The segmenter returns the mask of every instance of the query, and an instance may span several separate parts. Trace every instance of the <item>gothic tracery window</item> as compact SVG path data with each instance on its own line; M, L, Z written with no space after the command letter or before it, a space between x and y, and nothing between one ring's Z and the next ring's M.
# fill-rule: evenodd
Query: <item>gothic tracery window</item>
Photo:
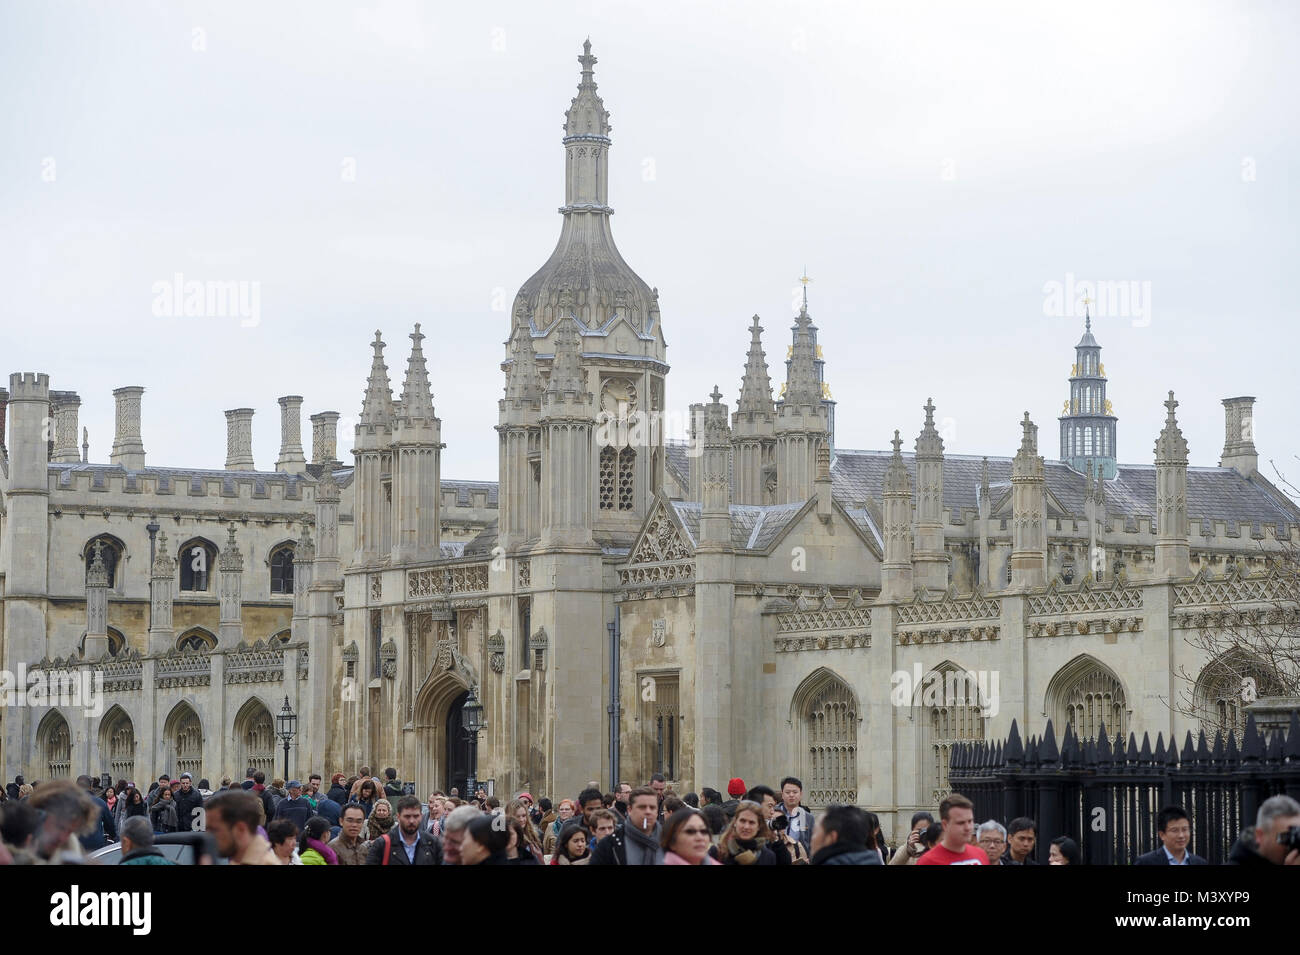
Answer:
M270 556L271 582L271 594L294 594L294 572L293 568L294 554L293 544L285 544L275 549Z
M795 702L805 785L809 803L818 806L857 803L858 773L856 760L858 715L856 699L848 684L828 670L821 670L809 677L796 693Z
M178 552L178 560L180 581L179 588L181 592L209 592L217 554L215 546L202 538L195 538L185 543Z

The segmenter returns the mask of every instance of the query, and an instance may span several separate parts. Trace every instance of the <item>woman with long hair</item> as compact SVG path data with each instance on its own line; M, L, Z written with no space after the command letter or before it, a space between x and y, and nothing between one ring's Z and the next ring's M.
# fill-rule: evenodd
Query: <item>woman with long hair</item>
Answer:
M361 778L354 784L356 793L350 804L360 805L368 819L381 796L380 791L373 780L368 778ZM391 814L391 804L389 804L390 816Z
M561 801L557 809L557 817L551 824L546 827L546 833L543 845L543 855L550 855L554 853L557 840L564 826L574 817L575 809L574 800L565 798Z
M725 865L776 865L777 861L774 851L768 846L771 833L764 818L762 806L758 803L750 800L743 800L738 804L731 822L720 838L716 846L710 847L709 854Z
M338 865L338 856L328 845L330 827L328 820L320 816L313 816L307 822L301 834L299 845L299 857L303 865Z
M505 811L507 818L519 824L523 840L522 844L533 856L538 864L543 863L543 846L531 821L530 814L531 805L523 799L515 799L508 803Z
M374 801L373 809L367 821L367 839L372 840L380 838L391 830L395 820L393 815L391 803L385 798L381 797Z
M169 833L176 832L178 828L178 816L172 793L169 787L164 787L161 792L159 798L150 811L150 817L155 833Z
M507 818L508 839L506 853L510 863L514 865L541 865L541 859L536 855L529 841L529 836L526 824L515 818Z
M701 812L689 807L685 807L672 814L662 824L661 844L665 850L663 865L718 865L718 861L710 856L711 843L709 826Z
M148 816L148 807L144 798L144 794L137 788L129 787L125 795L119 800L124 803L123 819L135 816Z
M567 823L562 829L556 842L550 865L586 865L590 863L591 854L588 844L586 831L579 821L574 820Z

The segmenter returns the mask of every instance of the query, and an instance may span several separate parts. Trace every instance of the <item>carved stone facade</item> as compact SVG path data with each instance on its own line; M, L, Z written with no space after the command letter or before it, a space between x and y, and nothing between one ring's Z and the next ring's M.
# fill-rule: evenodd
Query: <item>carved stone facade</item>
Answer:
M13 374L0 428L0 567L5 666L102 670L107 704L103 717L23 708L4 721L4 775L96 772L132 765L137 778L194 766L214 778L267 758L266 725L287 701L301 719L289 766L297 774L393 765L422 792L464 783L469 747L460 719L471 690L484 708L476 771L499 792L576 793L588 779L643 781L659 767L682 792L740 777L772 783L791 773L804 778L809 804L848 799L880 812L888 833L946 790L947 749L961 739L1039 733L1049 717L1073 720L1083 735L1101 725L1183 734L1199 724L1168 709L1179 667L1203 676L1197 695L1221 722L1238 719L1225 661L1202 659L1188 637L1207 628L1287 624L1300 614L1300 587L1267 561L1300 540L1300 512L1256 470L1250 398L1229 398L1221 467L1191 467L1171 397L1152 463L1121 465L1090 329L1061 426L1070 461L1044 460L1030 414L1007 407L1007 456L970 457L945 450L934 404L919 391L888 452L837 448L823 349L805 297L793 322L781 390L774 396L759 318L737 327L735 406L718 389L696 406L691 445L668 441L655 415L671 407L660 295L625 263L613 240L608 192L612 139L587 46L578 91L565 115L563 224L552 256L521 285L510 312L498 407L499 470L496 483L443 479L441 425L433 406L439 367L472 329L438 327L427 364L417 326L399 385L376 332L357 426L338 448L338 411L312 414L312 462L302 460L299 399L279 400L282 437L276 471L253 471L250 408L230 411L226 470L146 468L140 425L142 387L119 388L110 464L74 461L71 392L50 392L48 375ZM969 677L986 680L959 701L929 700L924 688ZM59 435L52 460L44 427L53 407Z

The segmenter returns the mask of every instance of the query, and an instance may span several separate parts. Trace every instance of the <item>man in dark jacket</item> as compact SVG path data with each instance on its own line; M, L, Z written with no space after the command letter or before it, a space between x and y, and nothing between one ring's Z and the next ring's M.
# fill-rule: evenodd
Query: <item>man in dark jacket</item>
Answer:
M665 850L659 845L661 826L658 820L659 803L657 794L650 786L633 789L629 797L630 801L627 819L616 827L613 834L600 840L592 854L590 865L662 865Z
M1008 824L1007 849L1001 860L1001 865L1036 865L1040 863L1033 857L1037 839L1036 821L1028 817L1017 817ZM914 827L917 816L913 815Z
M398 798L395 810L397 823L387 834L372 841L366 865L442 865L442 842L420 828L421 805L417 796L405 795Z
M1231 850L1226 864L1264 867L1275 865L1300 865L1300 848L1293 848L1288 841L1279 842L1278 837L1300 827L1300 803L1284 794L1267 799L1258 810L1255 828L1243 831Z
M1188 851L1187 847L1191 836L1190 818L1182 807L1170 805L1162 809L1157 815L1157 831L1162 844L1161 848L1140 856L1135 861L1135 865L1143 866L1180 865L1207 865L1207 860Z
M117 840L117 831L113 816L104 800L93 794L90 776L82 775L77 778L78 785L98 810L98 820L89 834L80 837L80 844L85 851L89 852L102 848L111 840Z
M404 795L403 785L398 776L397 771L394 767L385 768L384 775L385 775L384 792L385 797L394 802Z
M866 815L858 806L830 806L815 823L811 840L812 852L810 865L882 865L880 854L868 849L866 844L871 832Z
M154 834L145 816L133 816L124 822L121 834L121 844L122 854L119 865L175 865L172 861L164 857L162 851L154 846Z
M199 819L200 814L195 811L203 806L204 798L198 789L194 787L191 774L187 772L180 776L180 787L174 796L177 811L178 831L198 831L204 828Z
M803 787L800 778L789 776L781 781L781 800L785 816L788 820L787 833L791 839L801 842L809 856L811 856L811 836L814 824L812 813L801 805Z
M287 819L295 824L300 832L304 829L308 820L313 814L310 804L302 794L302 785L300 781L295 779L288 783L289 796L278 803L273 818L278 819Z

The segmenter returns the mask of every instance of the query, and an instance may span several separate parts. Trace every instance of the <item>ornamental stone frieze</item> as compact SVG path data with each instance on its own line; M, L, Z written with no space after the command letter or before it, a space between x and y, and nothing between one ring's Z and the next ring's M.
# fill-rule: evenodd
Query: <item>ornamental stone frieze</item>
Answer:
M282 682L284 674L284 652L282 646L273 646L262 640L258 640L252 645L242 642L226 654L226 662L224 680L226 684L237 684L271 682Z
M505 637L499 629L486 639L486 649L489 655L489 666L494 673L500 674L504 671L505 661Z
M210 653L206 650L173 650L157 659L155 671L155 687L160 689L178 687L209 686L211 682L211 664Z
M1141 609L1143 605L1143 595L1140 587L1129 587L1122 571L1115 574L1106 585L1096 586L1090 575L1086 575L1076 588L1064 589L1059 578L1054 579L1042 593L1028 595L1028 612L1030 616L1067 615L1090 612Z
M452 594L486 592L489 588L489 566L485 563L408 571L407 597L415 599Z
M1114 618L1099 618L1053 621L1037 621L1027 624L1026 631L1029 636L1040 637L1099 634L1117 634L1121 632L1137 632L1143 629L1143 619L1139 617L1116 617Z
M1274 603L1300 602L1300 581L1292 574L1279 574L1275 568L1260 574L1244 575L1239 564L1233 563L1222 577L1215 578L1209 572L1208 567L1203 567L1190 583L1175 586L1174 606L1194 606L1251 603Z
M517 568L517 589L529 589L531 586L531 560L526 558L518 561Z
M898 605L898 620L902 624L957 622L1001 618L1001 602L998 598L986 597L977 590L968 595L959 596L951 589L939 600L926 600L922 591L918 590L912 602Z
M1000 639L1001 626L993 625L983 626L939 628L898 632L897 641L900 646L993 640Z
M814 635L785 637L774 638L774 648L777 653L786 652L842 650L868 649L872 643L869 633L830 633Z

